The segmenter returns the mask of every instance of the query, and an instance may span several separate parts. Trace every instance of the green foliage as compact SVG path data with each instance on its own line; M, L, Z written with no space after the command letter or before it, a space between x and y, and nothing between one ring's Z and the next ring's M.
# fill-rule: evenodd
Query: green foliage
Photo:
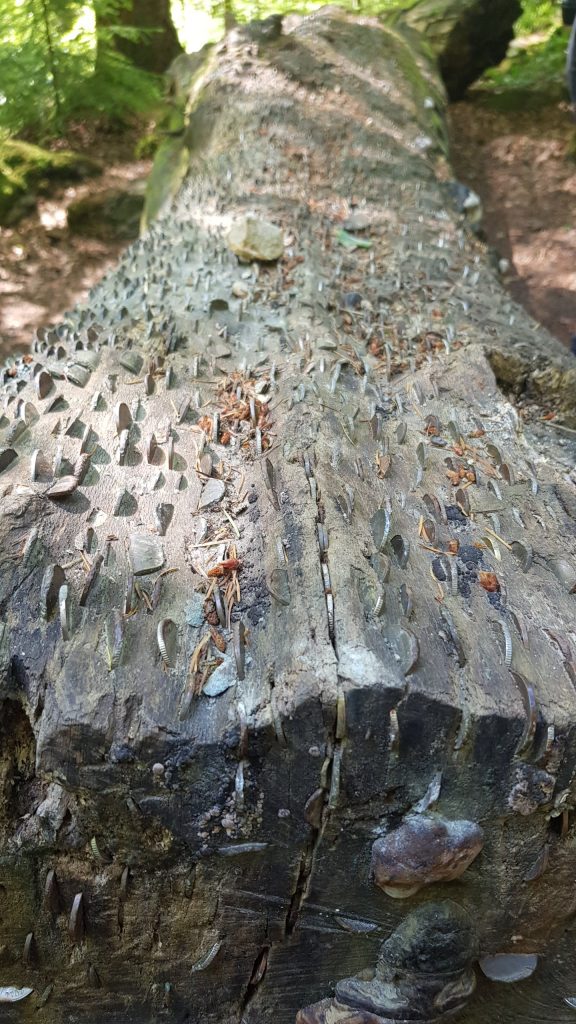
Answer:
M0 90L0 124L13 133L29 126L35 134L59 112L69 79L76 77L86 58L85 53L76 51L72 54L67 38L71 17L69 0L23 0L5 0L0 7Z
M568 35L566 28L558 27L541 41L525 47L515 48L500 66L487 72L484 77L481 84L484 89L497 91L510 90L539 93L544 102L553 94L561 94L565 88L565 70Z
M155 78L137 69L113 49L114 35L138 40L140 30L117 25L113 19L125 0L95 0L92 8L82 0L0 0L0 129L34 138L46 139L60 132L68 120L92 112L121 118L131 113L146 110L159 99L160 85Z
M529 105L534 107L562 97L565 93L565 71L568 31L562 24L559 4L552 0L524 0L522 14L515 26L515 40L510 49L507 57L498 67L488 70L475 88L485 94L487 99L492 95L492 102L500 108L511 110Z
M515 33L517 37L550 31L559 24L559 6L552 0L524 0L522 14L515 27Z
M74 92L67 97L65 112L67 118L84 116L93 113L103 114L119 120L150 111L160 101L162 80L136 67L124 56L114 51L112 47L99 45L98 58L89 75L76 82Z
M134 155L136 159L141 160L153 158L157 151L161 142L160 138L156 131L149 131L140 136L135 146Z
M114 39L139 43L147 34L144 30L125 25L121 14L130 0L0 0L0 130L40 140L56 136L69 120L96 113L122 120L134 113L148 112L158 103L162 84L153 76L138 69L114 48ZM545 34L545 38L525 50L515 51L500 68L488 74L485 81L486 88L531 87L562 80L566 32L558 28L560 17L556 0L524 0L522 16L517 24L517 35ZM190 50L223 34L225 20L242 23L276 13L308 13L322 6L326 0L172 0L172 13L185 47ZM339 0L344 9L370 14L382 14L389 10L410 6L416 0Z

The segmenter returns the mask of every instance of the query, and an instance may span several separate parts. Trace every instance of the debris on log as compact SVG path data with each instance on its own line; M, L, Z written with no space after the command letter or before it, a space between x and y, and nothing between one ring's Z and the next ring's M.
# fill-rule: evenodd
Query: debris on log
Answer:
M571 446L575 372L561 348L508 298L451 199L444 148L442 85L415 34L327 9L265 43L237 33L216 47L191 110L185 184L110 275L57 327L40 331L29 353L3 370L0 461L0 603L2 910L1 1021L94 1024L200 1021L204 1024L359 1024L439 1020L465 1007L467 1024L560 1016L576 993L573 960L576 848L575 482ZM275 261L240 262L227 246L230 227L250 216L277 226L284 250Z

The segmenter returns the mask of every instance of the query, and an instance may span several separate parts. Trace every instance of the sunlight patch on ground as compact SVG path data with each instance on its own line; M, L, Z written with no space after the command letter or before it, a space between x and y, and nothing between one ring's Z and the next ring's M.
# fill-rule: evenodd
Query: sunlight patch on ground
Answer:
M545 31L535 32L528 35L519 36L511 41L509 49L509 54L527 49L535 45L543 43L547 41L555 29L551 28Z
M50 230L57 228L62 229L66 227L67 223L66 209L60 204L55 202L46 201L38 204L38 210L39 220L41 224L45 229Z
M2 313L0 324L3 330L20 330L37 321L46 312L45 307L25 300L18 299L15 303L8 300L3 304Z

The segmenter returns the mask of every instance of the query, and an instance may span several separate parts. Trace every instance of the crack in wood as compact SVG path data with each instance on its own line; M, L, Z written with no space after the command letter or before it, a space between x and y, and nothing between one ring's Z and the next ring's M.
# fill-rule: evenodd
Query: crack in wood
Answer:
M312 832L309 842L302 853L299 871L285 921L285 936L290 936L294 931L311 884L315 861L330 814L335 805L339 786L339 772L342 753L342 738L340 732L341 724L337 705L328 742L327 762L324 767L325 782L322 787L324 794L320 823L318 827L311 826ZM314 473L314 451L304 456L304 468L310 487L311 495L316 504L316 536L323 588L326 601L326 608L328 632L334 652L338 656L334 624L334 604L329 571L329 538L324 525L325 515Z

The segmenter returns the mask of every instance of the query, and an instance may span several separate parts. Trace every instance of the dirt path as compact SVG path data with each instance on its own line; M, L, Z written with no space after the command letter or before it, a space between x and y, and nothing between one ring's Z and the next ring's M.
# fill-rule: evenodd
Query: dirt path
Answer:
M511 271L505 281L514 298L527 307L535 318L567 345L576 332L576 129L567 105L556 103L539 109L497 110L473 90L468 101L453 105L451 112L453 150L452 157L457 177L481 195L484 208L484 225L488 242L511 261Z
M73 186L63 187L48 197L40 199L36 210L14 227L0 229L0 360L13 351L27 347L37 327L59 321L64 311L85 298L90 289L116 262L127 242L103 242L73 234L67 228L66 209L73 200L108 189L126 188L132 183L147 176L151 165L150 160L135 160L134 151L138 135L128 131L121 134L99 134L95 139L75 136L68 140L71 147L87 153L101 162L105 168L103 175Z

